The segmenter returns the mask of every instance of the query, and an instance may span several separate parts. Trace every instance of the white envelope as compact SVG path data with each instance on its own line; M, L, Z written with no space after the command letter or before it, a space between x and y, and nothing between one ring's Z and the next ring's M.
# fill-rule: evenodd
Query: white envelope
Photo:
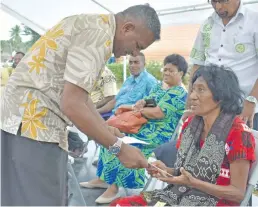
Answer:
M139 140L133 137L126 136L122 138L117 138L121 140L126 144L142 144L149 145L149 143Z

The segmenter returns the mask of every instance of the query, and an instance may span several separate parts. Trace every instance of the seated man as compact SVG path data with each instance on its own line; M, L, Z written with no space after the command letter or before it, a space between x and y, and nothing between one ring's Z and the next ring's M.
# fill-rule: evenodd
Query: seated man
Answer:
M145 68L145 57L143 53L140 53L139 56L134 57L132 56L129 57L129 68L131 75L131 76L127 78L116 97L114 98L105 105L97 110L101 114L107 113L111 111L115 112L115 111L119 106L124 105L130 105L134 104L139 100L148 95L153 86L154 86L158 83L157 82L156 78L147 72Z

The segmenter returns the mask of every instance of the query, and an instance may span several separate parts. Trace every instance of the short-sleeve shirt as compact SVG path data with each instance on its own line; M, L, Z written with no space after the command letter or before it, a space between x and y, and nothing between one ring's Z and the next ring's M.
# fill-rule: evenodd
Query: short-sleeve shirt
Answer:
M131 75L131 76L126 79L121 88L115 99L116 99L116 103L113 112L115 112L118 107L125 104L126 105L132 105L136 103L137 101L142 99L146 96L148 96L151 90L158 82L156 78L145 70L141 72L139 76L135 77Z
M241 89L247 97L249 95L258 77L258 12L250 10L244 7L242 3L241 3L236 15L231 20L225 27L221 19L215 11L201 26L191 53L190 58L192 64L201 65L207 65L214 64L231 68L238 77ZM256 108L256 113L258 113L258 104Z
M236 117L233 123L232 127L226 140L225 147L225 151L226 153L223 162L221 166L220 173L216 181L216 185L226 186L230 185L230 163L236 160L242 159L250 161L251 163L255 161L256 157L255 152L255 140L250 130L243 122L239 117ZM182 137L183 132L189 125L194 117L189 117L185 122L182 127L182 131L176 145L177 149L179 149ZM217 206L238 206L239 204L234 202L223 199L220 199L217 204ZM202 147L204 143L201 139L200 147Z
M111 96L115 96L117 93L116 76L112 73L113 72L106 67L105 68L100 78L97 82L96 86L91 94L91 98L94 104L96 104L100 101L101 101L105 98Z
M109 59L112 53L114 34L115 36L115 19L114 15L89 15L83 14L68 17L62 20L56 25L45 33L32 47L17 66L6 87L2 98L1 117L1 129L13 134L17 134L21 126L21 136L44 142L58 143L62 149L67 150L68 148L66 127L73 123L60 111L60 103L65 81L67 81L80 87L89 93L91 93L105 66L105 62Z

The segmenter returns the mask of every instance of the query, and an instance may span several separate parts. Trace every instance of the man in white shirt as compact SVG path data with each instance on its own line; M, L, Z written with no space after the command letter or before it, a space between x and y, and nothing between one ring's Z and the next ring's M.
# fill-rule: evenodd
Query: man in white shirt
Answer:
M193 63L192 74L198 69L200 65L205 65L214 64L230 68L235 72L239 80L241 88L245 94L245 99L243 111L241 115L242 119L251 127L258 130L258 106L257 102L258 98L258 13L243 7L243 5L240 0L210 0L209 3L211 3L215 11L202 25L197 36L194 46L191 53L191 62Z

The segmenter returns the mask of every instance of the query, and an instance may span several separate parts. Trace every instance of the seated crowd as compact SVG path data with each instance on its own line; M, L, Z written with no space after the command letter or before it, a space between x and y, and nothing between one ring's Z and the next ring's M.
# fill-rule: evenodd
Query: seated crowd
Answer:
M130 189L140 189L144 187L146 179L145 169L126 169L115 156L110 154L107 149L101 147L97 167L97 178L87 182L79 183L84 188L103 188L107 190L96 199L95 203L125 206L139 205L137 206L155 205L158 201L166 205L203 205L208 206L225 205L229 206L238 205L243 198L247 183L249 170L255 159L255 143L254 138L250 130L238 116L242 111L243 95L240 89L237 77L232 70L214 65L202 67L195 73L191 83L193 88L189 93L189 97L192 114L184 123L178 139L175 144L170 140L176 129L185 111L187 92L182 82L188 67L186 60L181 55L173 54L164 58L162 74L163 79L159 82L145 69L145 58L142 52L138 57L129 56L129 70L131 74L123 84L118 94L115 93L115 78L101 78L103 82L98 84L97 91L101 94L95 104L100 114L105 118L107 113L111 117L119 110L140 112L143 117L147 119L147 123L143 124L138 132L134 134L124 134L148 143L148 145L138 144L132 144L140 149L147 159L151 156L155 149L161 148L165 143L171 152L177 153L171 160L167 167L163 162L159 160L152 163L147 170L150 175L169 184L163 190L146 191L137 196L120 198L119 187ZM146 106L146 100L154 100L155 105L150 107ZM113 74L107 68L105 74ZM98 93L93 92L93 98ZM157 167L164 171L159 171Z

